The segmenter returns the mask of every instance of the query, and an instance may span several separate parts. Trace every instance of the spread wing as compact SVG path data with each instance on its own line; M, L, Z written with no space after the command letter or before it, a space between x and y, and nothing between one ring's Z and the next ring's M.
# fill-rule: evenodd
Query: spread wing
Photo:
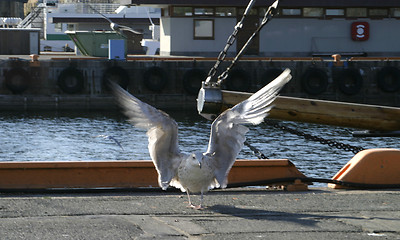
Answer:
M280 76L247 99L236 105L232 108L227 110L217 117L212 124L211 129L211 133L208 148L205 154L210 162L210 165L214 166L215 177L222 188L226 187L227 181L227 176L231 168L235 161L238 154L242 148L245 140L245 134L249 129L241 124L251 124L255 125L261 123L273 106L272 104L282 87L291 79L290 70L286 69Z
M119 105L123 108L124 114L129 118L129 122L135 126L147 130L148 141L149 141L148 147L150 155L158 173L159 177L159 185L165 190L173 178L175 177L177 169L181 161L181 157L178 142L178 132L177 123L167 114L141 101L127 92L118 85L114 83L110 83L111 87Z

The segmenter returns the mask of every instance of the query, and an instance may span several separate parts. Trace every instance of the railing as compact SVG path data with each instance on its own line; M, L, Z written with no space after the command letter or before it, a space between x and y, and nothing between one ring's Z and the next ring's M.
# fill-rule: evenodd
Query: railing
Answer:
M76 13L81 14L96 14L99 12L103 14L116 14L115 11L120 5L121 4L97 4L79 3L75 3L75 9Z
M45 6L44 4L40 4L33 8L31 12L18 24L18 28L25 28L29 26L42 12Z

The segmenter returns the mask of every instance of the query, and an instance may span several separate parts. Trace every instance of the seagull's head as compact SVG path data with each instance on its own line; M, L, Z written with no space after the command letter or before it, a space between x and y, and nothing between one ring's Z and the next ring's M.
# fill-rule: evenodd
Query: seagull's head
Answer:
M192 153L189 157L189 161L192 165L197 166L200 168L201 168L202 161L203 157L203 154L201 153Z
M118 24L111 22L110 24L110 28L115 31L118 31L120 27Z

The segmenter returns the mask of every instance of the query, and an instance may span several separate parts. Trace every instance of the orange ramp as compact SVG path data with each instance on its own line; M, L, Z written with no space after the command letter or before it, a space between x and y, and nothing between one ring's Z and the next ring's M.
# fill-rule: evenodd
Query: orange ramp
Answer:
M152 161L146 160L131 160L129 161L90 161L68 162L0 162L0 190L13 189L43 189L102 188L129 188L152 187L158 187L157 178L157 174ZM264 182L269 180L280 179L301 179L306 177L288 160L284 159L277 159L275 160L237 160L231 170L228 177L228 183L233 184L246 185L246 183Z
M400 185L400 150L396 149L391 149L381 148L379 149L372 149L364 150L356 154L332 179L335 180L346 183L353 183L352 185L366 186L371 185L379 186L380 185L385 186L396 185ZM346 186L335 184L328 184L329 187L337 189L340 188L351 188Z

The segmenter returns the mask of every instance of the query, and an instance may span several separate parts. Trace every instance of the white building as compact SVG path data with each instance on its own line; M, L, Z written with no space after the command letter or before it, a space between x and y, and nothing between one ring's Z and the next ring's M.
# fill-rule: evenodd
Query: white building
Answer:
M31 22L28 15L25 21L28 23L25 27L38 27L43 29L41 45L41 51L64 51L66 43L73 50L74 44L64 31L91 31L95 30L106 31L111 31L110 24L101 14L110 19L112 22L130 27L136 30L143 32L143 38L152 38L152 33L149 27L152 23L158 25L160 17L160 9L148 7L138 7L134 6L128 7L117 4L100 4L76 3L62 4L57 1L48 1L45 3L40 3L31 13ZM143 51L138 48L138 52Z
M337 53L344 55L391 56L400 56L400 45L398 41L400 35L400 5L400 1L393 0L282 0L279 6L279 14L268 23L255 40L247 53L248 55L267 56L322 56ZM244 0L221 0L217 1L205 0L188 1L174 0L131 0L131 4L142 6L151 6L161 8L161 18L160 55L180 55L217 56L224 46L235 25L239 20L248 2ZM235 55L262 19L265 11L274 0L257 1L253 9L235 43L230 49L229 55Z

